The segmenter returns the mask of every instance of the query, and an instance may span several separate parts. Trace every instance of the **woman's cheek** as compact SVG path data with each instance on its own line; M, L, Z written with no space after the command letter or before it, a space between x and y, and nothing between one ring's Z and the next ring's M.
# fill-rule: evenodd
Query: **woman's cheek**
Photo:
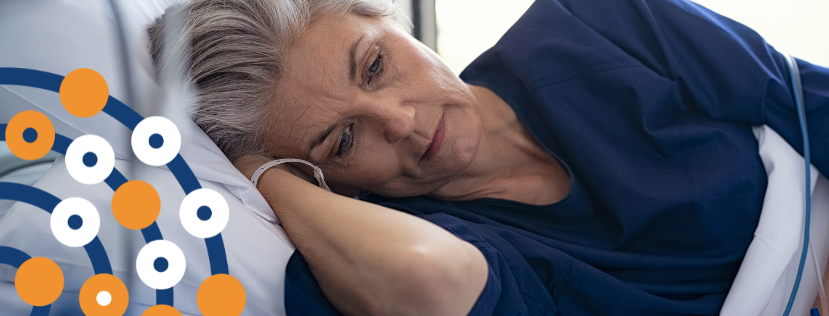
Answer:
M361 179L362 187L374 187L381 186L390 182L394 180L397 177L395 175L399 173L393 171L388 168L387 164L378 163L380 164L375 164L360 171L355 173L355 178Z
M382 160L364 159L359 165L347 167L339 170L333 173L331 178L333 182L339 183L363 189L380 187L394 180L399 173L394 170L394 163L389 159Z

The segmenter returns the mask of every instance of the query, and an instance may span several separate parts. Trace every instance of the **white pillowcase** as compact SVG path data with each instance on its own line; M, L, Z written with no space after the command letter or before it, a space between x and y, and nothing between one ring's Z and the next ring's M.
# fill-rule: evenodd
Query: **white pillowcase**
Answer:
M812 166L811 171L811 187L805 188L804 159L778 134L768 126L753 128L759 144L759 152L768 176L768 184L759 223L738 273L721 310L719 315L782 315L790 296L797 273L802 248L804 220L804 194L808 188L812 195L810 246L799 289L790 315L807 315L817 294L817 288L822 285L817 276L817 271L823 274L829 252L829 181Z

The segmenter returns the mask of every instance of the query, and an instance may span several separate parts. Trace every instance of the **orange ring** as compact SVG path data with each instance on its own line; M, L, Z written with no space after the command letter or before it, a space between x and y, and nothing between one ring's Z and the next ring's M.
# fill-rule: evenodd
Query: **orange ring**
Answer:
M104 315L123 315L128 307L129 299L128 290L122 281L118 278L110 274L103 273L92 276L84 282L79 294L79 300L80 306L85 315L93 316ZM106 291L110 295L111 301L104 306L98 303L97 297L102 291Z
M9 122L6 128L5 135L7 145L14 155L22 159L29 160L35 160L43 157L52 149L55 139L55 134L54 127L49 119L43 114L37 111L32 110L28 110L16 114ZM23 138L24 131L30 128L34 129L37 133L37 138L32 142L28 142Z

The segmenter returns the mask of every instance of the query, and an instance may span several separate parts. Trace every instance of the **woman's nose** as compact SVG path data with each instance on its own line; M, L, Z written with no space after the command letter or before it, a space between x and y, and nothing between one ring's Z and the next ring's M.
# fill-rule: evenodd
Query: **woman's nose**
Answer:
M411 135L414 129L414 120L415 110L413 106L403 105L395 105L390 108L384 121L385 125L385 137L389 143L395 144L400 142Z
M385 139L390 143L396 144L410 136L414 132L415 118L415 107L388 100L372 100L372 102L367 102L365 106L370 116L376 119Z

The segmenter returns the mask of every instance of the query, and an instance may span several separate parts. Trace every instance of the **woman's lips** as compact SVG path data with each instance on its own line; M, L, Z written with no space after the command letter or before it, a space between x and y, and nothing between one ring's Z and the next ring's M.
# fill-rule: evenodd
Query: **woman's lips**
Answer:
M428 148L426 150L421 159L422 160L428 159L432 157L437 154L440 150L445 137L445 128L444 119L442 116L434 134Z

